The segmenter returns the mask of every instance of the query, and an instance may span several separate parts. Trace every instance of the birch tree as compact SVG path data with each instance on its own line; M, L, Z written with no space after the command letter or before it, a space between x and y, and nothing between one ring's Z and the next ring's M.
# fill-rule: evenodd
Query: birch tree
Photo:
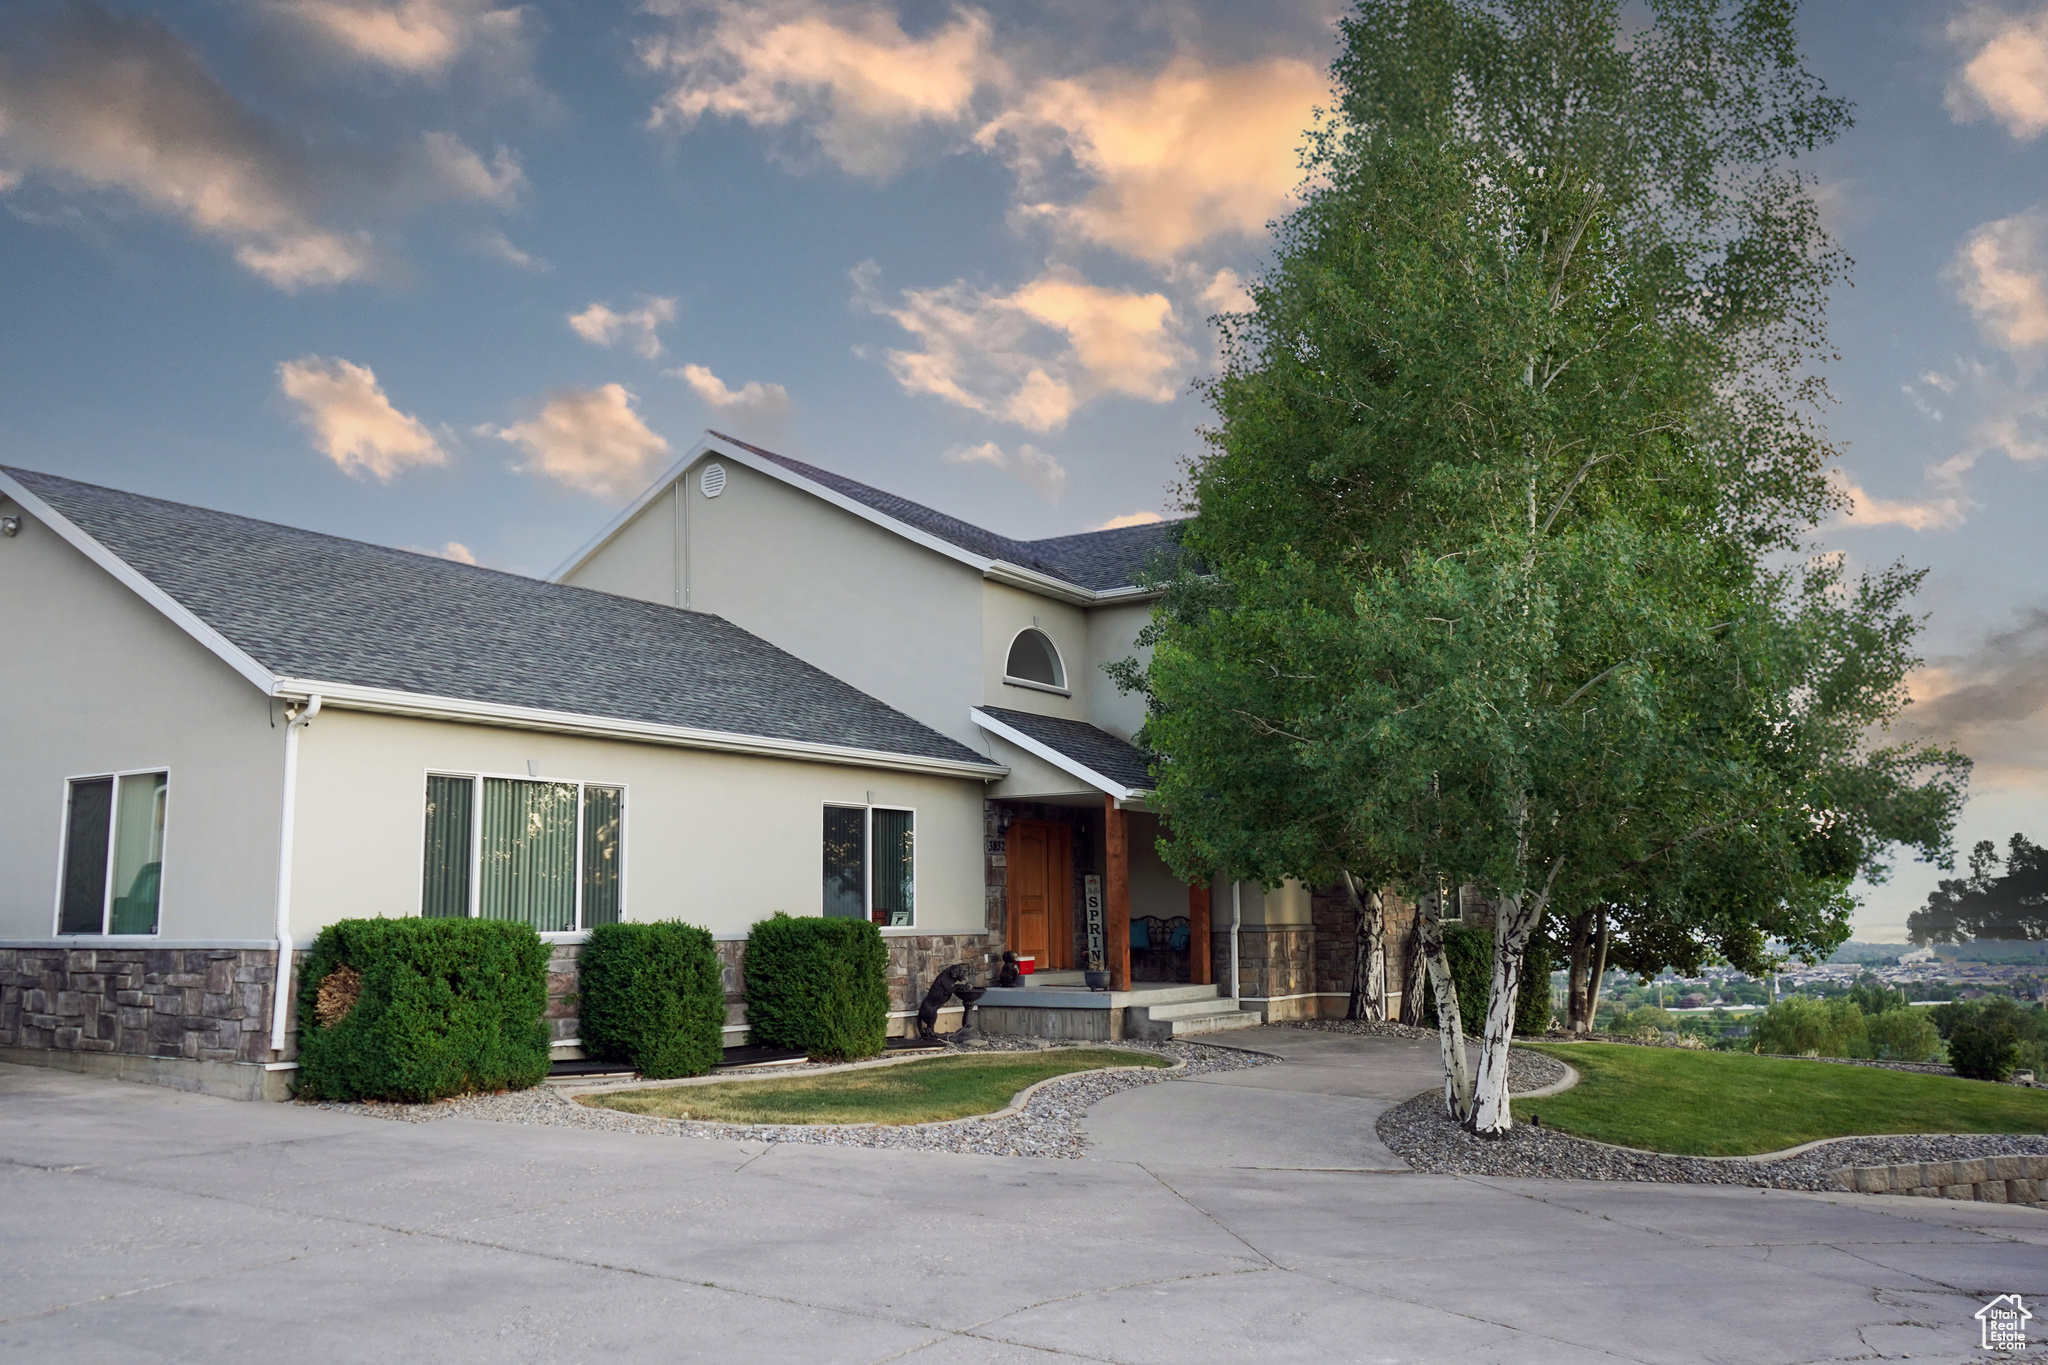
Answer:
M1653 904L1695 936L1752 934L1774 905L1811 910L1796 853L1847 831L1863 869L1905 831L1939 854L1959 791L1958 756L1866 740L1899 706L1914 624L1901 605L1914 577L1901 571L1850 583L1826 560L1781 568L1831 505L1828 446L1815 418L1825 293L1844 268L1790 159L1832 137L1847 115L1798 64L1789 5L1658 0L1649 26L1623 34L1617 5L1597 0L1365 0L1344 23L1333 116L1310 135L1303 206L1284 222L1250 313L1220 320L1227 364L1208 392L1219 419L1185 486L1187 565L1155 613L1147 687L1161 803L1180 834L1168 856L1258 869L1268 879L1330 865L1331 850L1420 901L1443 885L1478 884L1497 906L1491 988L1477 1066L1468 1069L1434 915L1422 917L1423 957L1438 991L1449 1111L1485 1136L1509 1129L1508 1051L1526 947L1552 905ZM1754 876L1715 895L1706 871L1714 854L1756 856Z

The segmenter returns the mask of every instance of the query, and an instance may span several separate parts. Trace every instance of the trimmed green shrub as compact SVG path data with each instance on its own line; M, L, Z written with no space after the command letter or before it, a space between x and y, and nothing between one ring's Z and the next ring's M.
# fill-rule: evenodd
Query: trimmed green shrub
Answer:
M495 920L380 918L341 920L320 931L306 963L299 986L300 1038L298 1092L302 1097L341 1100L376 1099L422 1102L466 1092L529 1088L546 1077L551 1061L545 1018L549 949L530 926Z
M1986 1019L1980 1017L1957 1024L1948 1041L1949 1060L1959 1077L2001 1082L2009 1079L2019 1060L2019 1035L2009 1021L1995 1017Z
M1494 934L1489 930L1458 924L1445 924L1442 928L1445 957L1457 994L1462 1026L1469 1036L1482 1032L1490 989ZM1423 1021L1427 1027L1439 1027L1433 985L1426 973Z
M1514 1032L1519 1035L1539 1035L1548 1031L1552 1018L1551 995L1552 949L1547 939L1532 935L1525 957L1517 1000Z
M593 1056L630 1063L644 1078L661 1079L708 1074L722 1058L725 1007L721 970L710 931L677 921L651 923L620 923L594 926L579 958L579 1031L582 1044Z
M1925 1011L1895 1006L1865 1017L1865 1029L1870 1056L1880 1060L1927 1062L1939 1055L1941 1042L1937 1029Z
M756 1045L804 1050L815 1061L839 1061L875 1056L884 1050L888 1021L887 950L879 929L865 919L794 917L781 913L752 925L743 964L750 1038Z

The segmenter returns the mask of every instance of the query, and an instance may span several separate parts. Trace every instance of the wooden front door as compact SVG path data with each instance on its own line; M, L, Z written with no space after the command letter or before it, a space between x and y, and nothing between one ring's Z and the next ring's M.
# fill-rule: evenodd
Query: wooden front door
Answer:
M1039 970L1068 969L1072 955L1071 893L1071 829L1064 824L1020 820L1013 823L1008 833L1007 858L1009 917L1009 948L1020 956L1034 956Z

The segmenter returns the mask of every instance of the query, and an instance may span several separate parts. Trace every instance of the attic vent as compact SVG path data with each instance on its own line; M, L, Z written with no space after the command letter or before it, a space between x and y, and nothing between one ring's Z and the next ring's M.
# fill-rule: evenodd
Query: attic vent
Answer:
M714 462L705 466L700 476L700 490L705 498L716 498L721 494L726 484L726 471L722 464Z

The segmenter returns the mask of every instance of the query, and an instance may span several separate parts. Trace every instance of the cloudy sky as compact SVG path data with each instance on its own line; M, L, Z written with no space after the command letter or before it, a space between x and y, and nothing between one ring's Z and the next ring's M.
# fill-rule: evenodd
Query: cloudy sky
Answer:
M973 4L752 0L502 4L499 0L189 0L159 4L17 1L0 34L0 461L543 575L709 425L747 435L1014 535L1043 537L1158 514L1204 413L1188 387L1214 360L1206 318L1238 300L1296 180L1293 150L1324 92L1334 6L1326 1ZM1857 260L1856 286L1836 299L1835 431L1855 515L1822 534L1856 562L1926 565L1927 655L1912 721L1957 739L1979 760L1964 840L2048 828L2048 6L1919 0L1815 0L1801 18L1813 67L1857 108L1857 127L1815 162L1830 223ZM1895 937L1936 874L1911 863L1869 897L1858 936Z

